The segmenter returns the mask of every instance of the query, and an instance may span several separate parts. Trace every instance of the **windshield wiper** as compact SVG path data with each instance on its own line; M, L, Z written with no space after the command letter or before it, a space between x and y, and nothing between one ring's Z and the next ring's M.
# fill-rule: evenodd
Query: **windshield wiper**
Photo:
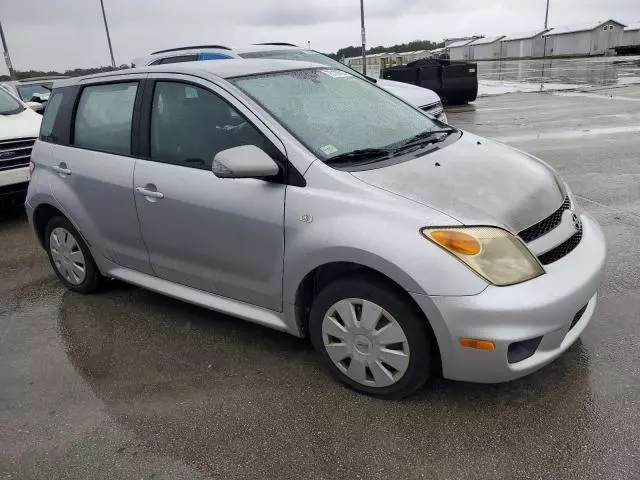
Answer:
M450 128L449 129L429 130L420 133L403 141L396 144L394 151L394 153L416 146L433 143L437 143L443 141L449 135L457 131L456 129ZM448 134L444 136L439 136L439 134Z
M393 150L385 148L367 148L363 149L359 149L337 155L329 158L325 160L325 163L348 163L351 161L368 160L386 158Z

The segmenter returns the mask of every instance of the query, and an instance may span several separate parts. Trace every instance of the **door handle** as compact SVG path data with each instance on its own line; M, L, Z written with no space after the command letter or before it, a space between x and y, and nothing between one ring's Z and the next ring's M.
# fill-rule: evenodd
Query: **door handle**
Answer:
M135 188L136 192L143 196L147 197L149 199L160 199L164 198L164 194L155 190L151 190L147 188L139 186ZM149 187L149 185L146 186Z
M62 162L58 165L56 165L52 166L52 170L59 174L59 175L64 176L71 175L71 171L67 166L65 162Z

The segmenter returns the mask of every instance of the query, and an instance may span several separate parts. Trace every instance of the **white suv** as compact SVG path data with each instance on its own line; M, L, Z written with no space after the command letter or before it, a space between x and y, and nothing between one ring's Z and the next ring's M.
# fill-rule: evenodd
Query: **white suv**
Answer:
M29 177L29 166L31 151L40 128L42 116L30 109L20 100L4 89L0 87L0 198L12 194L24 193L27 189Z
M195 46L169 49L155 52L148 56L133 61L133 66L143 66L186 62L191 61L242 58L274 59L304 61L318 63L362 77L360 73L341 63L327 56L316 51L285 43L264 43L231 50L230 48L218 45L206 46ZM447 123L447 119L440 97L432 90L396 81L366 77L370 81L417 108L422 110L441 121Z

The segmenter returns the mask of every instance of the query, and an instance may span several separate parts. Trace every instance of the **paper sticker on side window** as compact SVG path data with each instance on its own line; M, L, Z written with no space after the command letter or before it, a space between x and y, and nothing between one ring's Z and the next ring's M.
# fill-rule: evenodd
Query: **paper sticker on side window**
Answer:
M325 74L334 78L339 78L350 77L352 76L348 73L340 70L334 69L330 69L332 70L321 70L321 72Z

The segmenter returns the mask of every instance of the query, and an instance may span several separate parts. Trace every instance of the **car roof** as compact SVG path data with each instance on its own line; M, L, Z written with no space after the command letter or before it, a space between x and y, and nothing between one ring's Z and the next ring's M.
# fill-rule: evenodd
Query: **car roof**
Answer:
M18 84L41 83L44 82L52 81L69 78L69 76L61 75L59 76L49 76L35 77L27 78L17 81Z
M246 76L277 72L322 68L327 69L326 65L310 62L286 60L262 59L227 59L225 60L209 60L149 66L109 72L62 80L56 82L54 87L59 87L78 84L85 80L98 79L105 77L121 76L125 77L132 74L143 73L160 73L211 74L225 79Z

